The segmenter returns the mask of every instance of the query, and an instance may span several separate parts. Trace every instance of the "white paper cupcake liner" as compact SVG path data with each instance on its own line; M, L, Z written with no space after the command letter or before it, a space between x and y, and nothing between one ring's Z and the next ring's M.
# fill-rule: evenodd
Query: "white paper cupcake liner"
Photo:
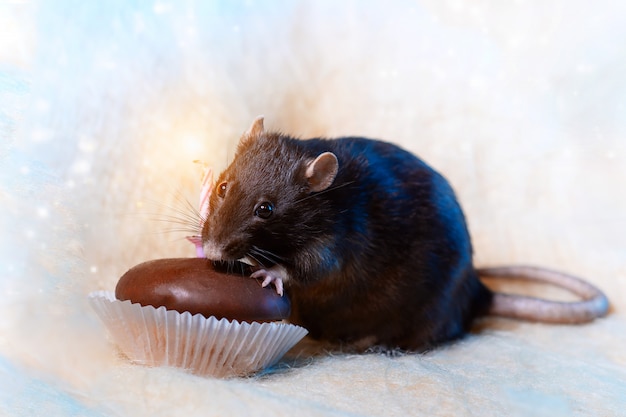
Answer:
M121 350L135 363L152 366L173 366L186 369L196 374L223 377L247 375L273 365L292 347L309 332L300 326L280 322L260 323L252 323L233 321L212 317L206 318L200 314L192 315L188 312L181 313L161 307L144 306L128 301L118 301L111 291L97 291L88 295L90 303L104 323Z

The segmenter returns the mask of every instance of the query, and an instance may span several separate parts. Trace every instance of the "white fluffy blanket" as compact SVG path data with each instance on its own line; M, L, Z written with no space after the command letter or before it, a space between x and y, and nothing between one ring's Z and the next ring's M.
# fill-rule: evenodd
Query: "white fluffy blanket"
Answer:
M244 416L403 416L410 415L609 416L626 415L626 140L626 3L619 1L380 1L225 1L61 2L9 1L0 5L0 413L19 416ZM113 289L118 277L130 267L149 258L194 255L175 224L153 221L177 214L186 199L195 203L200 171L191 161L199 158L222 170L232 156L239 135L257 114L265 114L266 126L301 136L362 135L394 141L416 153L446 175L455 188L468 216L478 266L526 262L580 274L607 292L613 307L608 317L584 326L537 325L500 319L484 319L466 339L425 354L400 355L327 353L306 341L271 371L251 378L223 380L193 376L179 370L134 366L120 355L85 299L90 290ZM529 292L561 299L558 291L534 286Z

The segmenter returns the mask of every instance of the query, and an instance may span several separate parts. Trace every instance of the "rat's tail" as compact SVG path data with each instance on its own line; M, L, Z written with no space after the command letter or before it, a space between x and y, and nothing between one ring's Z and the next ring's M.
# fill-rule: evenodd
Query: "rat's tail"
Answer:
M539 322L574 324L588 322L607 314L609 303L607 298L602 291L582 279L563 273L542 268L526 266L505 266L507 267L480 268L476 270L480 277L513 278L551 284L565 289L581 297L582 301L568 302L553 301L531 297L500 293L494 293L493 301L488 314L493 315Z

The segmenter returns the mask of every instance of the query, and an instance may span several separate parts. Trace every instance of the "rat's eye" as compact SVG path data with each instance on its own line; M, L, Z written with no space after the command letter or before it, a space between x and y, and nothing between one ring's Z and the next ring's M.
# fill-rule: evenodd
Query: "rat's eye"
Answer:
M263 219L268 219L273 213L274 207L272 203L270 202L263 202L256 206L254 213L254 215Z
M224 198L227 188L227 182L221 182L217 187L216 192L218 197L223 198Z

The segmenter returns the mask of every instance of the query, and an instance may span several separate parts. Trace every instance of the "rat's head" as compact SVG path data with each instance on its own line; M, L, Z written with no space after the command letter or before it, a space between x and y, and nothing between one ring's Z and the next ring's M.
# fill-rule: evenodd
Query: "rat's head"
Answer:
M314 157L305 155L295 139L276 133L264 132L263 117L258 117L242 138L233 161L217 180L210 198L208 215L202 230L203 251L208 259L229 261L245 259L267 266L277 263L289 262L295 251L305 248L319 224L324 209L316 208L309 197L314 194L329 189L338 171L338 162L334 153L326 152Z

